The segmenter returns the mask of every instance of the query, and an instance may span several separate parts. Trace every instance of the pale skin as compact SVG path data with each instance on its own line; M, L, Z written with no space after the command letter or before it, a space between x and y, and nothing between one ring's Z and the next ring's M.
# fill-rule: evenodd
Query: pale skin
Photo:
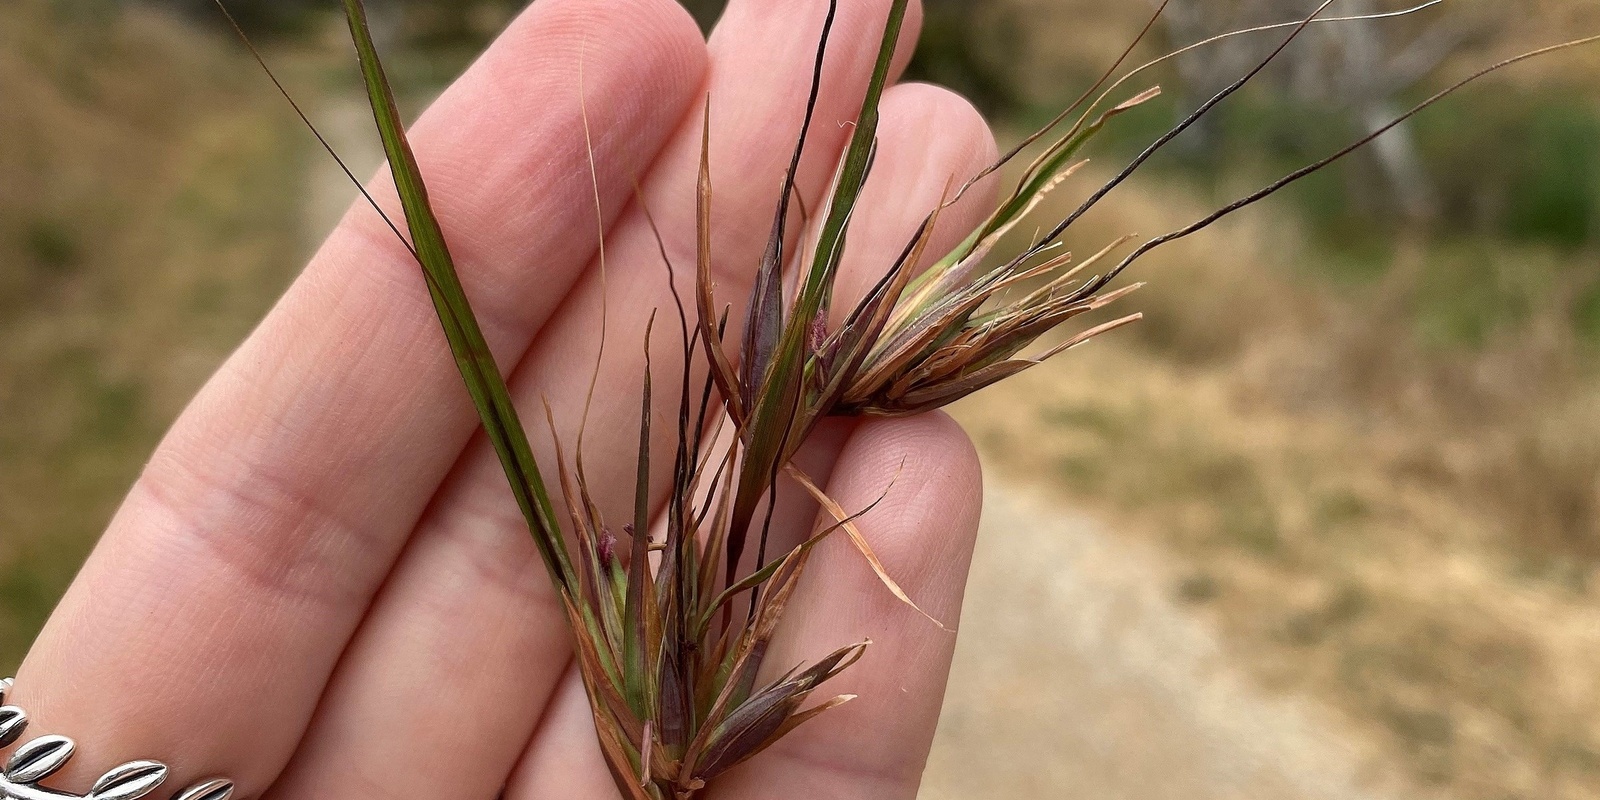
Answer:
M217 774L237 780L242 797L298 800L443 796L468 800L617 797L602 763L551 586L451 361L417 268L371 209L356 205L272 312L203 390L163 442L19 672L14 699L35 718L32 734L63 733L79 740L80 754L58 784L80 792L109 767L140 757L172 764L171 789ZM540 402L548 398L570 456L599 346L601 298L608 302L606 344L585 441L586 466L602 505L622 519L631 504L644 328L649 309L672 310L665 269L642 207L650 208L685 290L694 264L694 194L705 100L710 94L717 297L738 304L748 293L804 105L825 0L735 0L708 43L673 0L538 0L414 127L414 145L471 297L552 481L555 457ZM932 739L956 638L892 598L843 539L819 550L768 663L782 670L865 638L874 642L864 660L826 689L861 697L815 721L713 787L710 798L914 798ZM801 459L844 508L860 509L889 494L859 525L896 578L928 613L955 626L977 526L982 482L973 448L955 423L938 414L903 420L829 423ZM840 294L858 296L887 267L941 196L995 159L991 131L966 101L933 86L898 85L885 96L879 160L852 234ZM890 2L844 0L798 191L816 208L859 106ZM980 219L989 199L980 190L944 214L933 250L948 249ZM793 544L818 523L815 507L794 501L779 509L774 545ZM658 326L652 344L658 385L682 364L675 324ZM675 393L657 392L659 446L670 446ZM396 214L390 182L378 179L372 192ZM913 2L902 53L908 52L921 15ZM596 194L605 232L605 271L600 270ZM584 110L593 136L594 180L584 137Z

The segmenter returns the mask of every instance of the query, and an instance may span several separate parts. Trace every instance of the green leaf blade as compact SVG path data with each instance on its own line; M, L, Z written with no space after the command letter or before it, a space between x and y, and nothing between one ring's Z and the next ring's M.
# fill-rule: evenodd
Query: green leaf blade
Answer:
M407 138L391 88L372 39L362 0L344 0L347 21L358 53L363 79L412 238L411 247L420 265L450 347L487 434L496 451L543 558L557 586L564 590L571 588L572 567L548 493L505 382L470 305L428 194L418 163Z

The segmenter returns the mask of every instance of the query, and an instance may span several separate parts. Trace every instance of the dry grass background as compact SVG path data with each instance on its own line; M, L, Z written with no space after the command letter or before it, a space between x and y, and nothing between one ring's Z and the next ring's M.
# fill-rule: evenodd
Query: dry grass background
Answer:
M1219 632L1230 659L1267 690L1325 706L1402 773L1414 796L1488 800L1600 799L1600 379L1592 366L1597 347L1571 323L1583 296L1599 282L1595 251L1484 238L1411 237L1386 249L1369 276L1352 282L1291 205L1278 203L1154 257L1137 270L1152 286L1132 299L1149 320L980 397L958 410L1003 480L1036 483L1171 562L1171 593ZM14 665L166 423L290 278L303 240L305 176L314 154L228 42L155 13L123 12L115 25L63 21L44 1L0 0L0 347L0 670ZM1060 82L1108 59L1148 10L1143 2L999 0L1034 12L1016 74L1027 97L1057 96ZM1147 175L1088 220L1069 244L1082 251L1123 232L1156 233L1190 220L1253 179L1245 167L1204 188L1173 173ZM1499 36L1464 48L1461 63L1600 28L1600 8L1577 0L1530 0L1515 5L1462 0L1459 13L1503 15ZM1592 106L1600 80L1600 50L1539 65L1496 84L1501 93L1555 87ZM1484 316L1467 343L1447 334Z
M1136 271L1152 285L1133 299L1149 320L970 401L958 414L1009 479L1042 484L1115 522L1120 532L1154 542L1180 566L1170 592L1212 621L1237 659L1268 689L1325 701L1401 766L1417 795L1489 800L1600 797L1600 399L1592 345L1573 328L1577 298L1596 281L1595 253L1485 239L1401 238L1372 278L1353 286L1322 277L1339 271L1294 214L1280 202L1154 256ZM1086 251L1122 232L1156 233L1183 225L1252 182L1232 177L1218 195L1148 176L1081 228L1069 245ZM1465 63L1596 27L1595 6L1547 2L1461 10L1502 16L1501 36L1463 49ZM1597 62L1593 53L1502 80L1493 92L1519 92L1556 86L1593 108ZM1447 337L1475 293L1488 306L1508 309L1466 345ZM1071 30L1072 9L1061 8L1060 39Z
M0 243L0 606L0 667L13 667L162 431L207 374L244 335L292 274L297 244L290 238L296 190L291 177L303 156L297 133L257 92L253 76L224 40L207 38L165 16L142 13L75 17L68 25L45 2L0 1Z
M1410 332L1373 313L1391 289L1373 289L1363 302L1342 303L1260 273L1263 266L1300 256L1282 229L1257 220L1219 234L1254 246L1220 252L1213 241L1170 252L1141 269L1154 284L1142 303L1159 322L1144 332L1099 343L969 402L957 413L1008 479L1044 483L1081 507L1098 511L1123 534L1153 539L1182 569L1168 591L1212 619L1237 657L1270 690L1319 696L1338 708L1363 734L1383 740L1423 787L1461 798L1587 798L1600 796L1600 695L1593 675L1600 662L1600 620L1594 570L1600 395L1591 384L1561 389L1526 381L1525 367L1542 353L1514 342L1475 363L1426 369L1435 357L1410 350ZM1181 221L1168 193L1160 206L1127 209L1148 227ZM1166 336L1209 351L1201 361L1174 360ZM1461 404L1495 406L1461 417Z

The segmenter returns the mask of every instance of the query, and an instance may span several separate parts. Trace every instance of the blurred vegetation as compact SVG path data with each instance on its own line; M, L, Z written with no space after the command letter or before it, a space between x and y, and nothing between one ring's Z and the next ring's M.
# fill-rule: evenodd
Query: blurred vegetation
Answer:
M1600 797L1600 620L1600 230L1600 57L1571 55L1491 81L1426 113L1408 128L1435 212L1423 220L1406 215L1376 160L1356 158L1287 192L1283 198L1140 265L1151 287L1133 298L1148 320L962 410L991 461L1013 479L1041 480L1112 519L1119 535L1147 537L1183 566L1172 593L1212 618L1260 682L1332 704L1422 791L1461 800L1593 800ZM0 410L0 672L17 661L170 419L290 279L308 233L303 200L316 154L200 0L0 0ZM1144 22L1148 4L1068 0L925 0L928 22L911 73L973 95L1009 140L1051 115L1093 79ZM1083 251L1123 233L1167 231L1356 136L1366 125L1350 106L1302 92L1288 69L1224 105L1212 128L1166 155L1080 227L1068 244ZM1452 12L1492 30L1386 97L1400 108L1492 57L1600 27L1598 7L1580 0L1460 1ZM513 13L517 3L389 0L387 36L418 58L396 62L406 82L438 84ZM329 29L323 0L230 0L229 6L285 57L308 57L306 91L344 91L328 64L348 62ZM1182 68L1153 73L1165 98L1114 125L1090 168L1055 200L1062 211L1197 101ZM721 0L685 0L705 25L716 19ZM1157 29L1164 47L1194 38Z
M1491 80L1429 111L1406 130L1436 210L1430 217L1407 216L1375 158L1355 158L1288 191L1276 201L1150 258L1135 271L1152 285L1133 299L1148 316L1140 326L992 392L959 412L995 465L1015 479L1042 481L1177 556L1173 596L1214 620L1259 682L1332 703L1402 766L1374 763L1374 775L1402 774L1413 783L1399 794L1483 800L1600 798L1600 693L1592 677L1600 659L1595 610L1600 593L1600 385L1595 316L1600 307L1600 66L1580 55ZM1351 107L1303 91L1287 67L1224 105L1208 130L1162 157L1079 228L1068 245L1088 251L1120 233L1167 231L1349 141L1369 125ZM1401 110L1478 64L1600 26L1591 4L1542 2L1538 9L1462 5L1459 13L1482 12L1494 35L1471 41L1386 100ZM1210 92L1185 90L1181 68L1150 78L1169 89L1160 102L1118 121L1083 184L1104 178ZM1033 125L1082 81L1039 98L1014 119ZM1047 216L1072 210L1080 194L1054 200ZM1140 24L1136 9L1116 23L1125 32ZM1053 4L1014 0L1032 13Z
M249 329L289 279L300 244L285 232L297 230L297 179L304 157L299 131L257 93L255 77L226 41L205 39L165 16L104 5L106 16L84 15L60 3L14 2L0 6L0 130L7 145L0 147L0 340L0 573L0 671L14 667L166 426L204 378Z
M986 112L1014 111L1019 100L997 54L1000 40L1015 34L1016 17L1008 14L1000 27L987 20L994 10L991 4L966 0L925 0L923 35L908 77L949 86L974 99ZM376 18L399 16L413 43L469 42L485 40L520 3L507 0L379 0L369 3ZM315 0L229 0L228 7L253 36L292 36L306 34L327 11L328 3ZM196 19L218 24L212 0L149 0L176 8ZM727 5L727 0L680 0L708 31Z

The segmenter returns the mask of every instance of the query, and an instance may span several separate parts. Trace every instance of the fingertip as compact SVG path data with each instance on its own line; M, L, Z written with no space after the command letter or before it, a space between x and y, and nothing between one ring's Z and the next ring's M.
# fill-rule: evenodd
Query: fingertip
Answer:
M474 64L419 118L410 135L441 223L449 233L458 264L471 273L477 264L586 264L594 251L591 164L600 168L607 225L627 203L632 192L615 193L612 187L629 187L652 166L700 95L710 66L706 45L691 17L673 0L542 0L518 16ZM551 313L564 290L533 302L513 305L506 325ZM372 240L388 242L388 232L370 215L359 211L355 217ZM562 231L541 249L532 246L527 230ZM479 312L491 327L497 323L493 306ZM518 280L519 270L499 273L508 281ZM490 294L512 298L513 292L490 290ZM378 196L392 205L386 190Z
M607 0L616 4L616 18L621 25L640 26L662 57L663 63L670 65L672 73L681 79L682 84L698 89L709 67L709 53L704 36L697 22L684 6L676 0Z
M828 493L848 510L859 510L881 497L882 501L859 520L859 529L888 574L923 614L895 596L851 543L838 536L821 546L791 604L768 664L811 663L848 642L873 641L862 661L829 685L826 692L858 694L859 699L801 728L725 780L722 796L777 797L770 786L805 786L807 797L876 798L914 796L932 741L955 644L954 637L936 627L924 614L951 628L958 624L981 504L981 473L975 448L961 427L946 414L935 412L914 417L863 421L843 450Z
M865 420L856 430L845 450L844 458L856 457L868 471L891 462L899 464L904 473L926 480L962 482L977 478L981 472L975 447L964 429L949 415L940 410L915 416Z
M914 83L895 86L885 94L879 131L880 153L862 196L860 217L853 222L851 240L839 280L840 296L854 300L863 297L901 255L929 214L958 194L966 184L994 162L996 143L987 123L972 103L949 89L928 84ZM916 269L923 268L951 251L993 212L995 183L987 180L964 195L953 207L939 210L937 226Z
M995 162L999 152L996 138L986 118L968 98L948 88L934 84L915 82L895 86L886 93L883 103L883 136L887 149L894 140L904 141L923 154L922 163L931 176L954 182L953 191ZM986 194L993 195L993 181L985 181Z
M936 186L923 186L918 195L928 194L948 200L1000 157L994 131L970 99L932 83L901 83L883 97L883 151L909 155L903 162L884 166L898 174L890 181L897 186L914 186L936 182ZM938 241L942 242L952 236L957 243L993 209L998 187L997 176L990 176L965 194L956 206L942 215Z
M638 81L668 93L665 97L693 97L710 63L705 42L692 16L676 0L547 0L533 4L506 28L484 57L498 68L489 72L506 80L533 69L554 65L571 65L602 58L624 58Z
M981 464L972 440L955 420L941 411L913 417L867 421L860 425L842 452L832 484L838 496L864 506L881 496L881 503L863 519L863 528L872 530L873 545L883 558L900 562L918 573L952 553L970 555L982 507L983 481Z
M841 4L834 35L836 41L862 42L871 41L875 50L883 35L883 26L892 8L893 0L853 0ZM820 23L828 8L828 0L732 0L715 30L722 34L727 20L735 20L727 29L736 30L744 27L740 20L781 14L792 15L799 14L807 20L814 18ZM924 15L921 0L909 0L889 73L891 82L903 74L914 54L921 33Z

